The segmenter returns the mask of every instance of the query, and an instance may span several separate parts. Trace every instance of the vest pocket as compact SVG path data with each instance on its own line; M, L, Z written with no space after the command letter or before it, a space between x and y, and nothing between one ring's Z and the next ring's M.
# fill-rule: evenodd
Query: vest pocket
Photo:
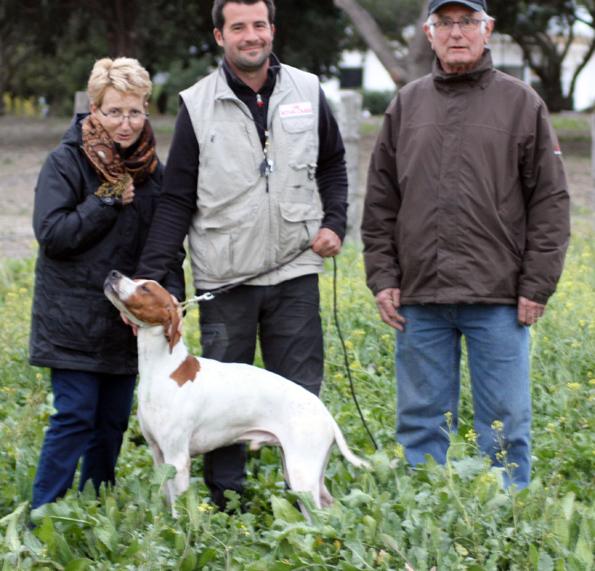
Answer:
M317 139L318 133L315 125L313 116L304 117L282 118L281 122L283 129L281 139L284 139L282 146L286 149L289 161L289 165L306 161L316 163L318 152L318 144Z
M299 133L312 130L314 126L314 118L313 114L305 116L291 117L283 117L281 120L284 130L290 133Z
M297 254L300 250L304 249L311 243L319 229L323 213L312 204L291 202L280 202L279 205L282 222L282 227L280 230L280 247L281 261Z
M237 220L233 221L228 218L224 220L210 220L203 224L197 234L197 247L193 248L195 254L197 275L209 281L221 282L249 277L263 270L267 245L264 225L255 221L254 209L248 208L243 216L237 216Z
M308 163L302 163L290 162L287 183L284 190L284 197L288 202L297 203L305 203L300 206L306 206L311 209L320 202L316 184L316 175L317 163L315 161Z

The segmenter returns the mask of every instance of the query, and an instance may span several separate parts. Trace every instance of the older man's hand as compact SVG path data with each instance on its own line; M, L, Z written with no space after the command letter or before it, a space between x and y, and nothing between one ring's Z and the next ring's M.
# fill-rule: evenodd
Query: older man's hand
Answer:
M519 295L518 302L518 320L519 324L529 326L535 324L545 311L545 305L530 300Z
M390 326L400 331L404 331L404 326L407 320L397 312L400 305L400 289L396 288L388 288L380 291L375 297L377 306L382 320Z

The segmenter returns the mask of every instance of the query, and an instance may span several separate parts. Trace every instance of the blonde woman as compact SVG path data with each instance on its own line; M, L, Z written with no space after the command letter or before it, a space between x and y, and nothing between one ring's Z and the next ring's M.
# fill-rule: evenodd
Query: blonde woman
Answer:
M71 486L79 459L83 458L79 489L90 479L98 492L101 484L115 484L115 466L130 413L137 370L136 342L130 328L122 322L116 310L103 295L103 282L109 271L115 268L133 274L142 250L161 186L162 172L147 111L152 85L148 72L135 59L123 58L97 60L88 82L90 113L77 115L58 146L48 157L40 173L35 194L33 226L39 244L30 341L30 361L32 365L50 368L55 410L46 432L33 489L32 508L36 508L64 495ZM184 297L181 268L175 268L168 277L168 286L174 295Z

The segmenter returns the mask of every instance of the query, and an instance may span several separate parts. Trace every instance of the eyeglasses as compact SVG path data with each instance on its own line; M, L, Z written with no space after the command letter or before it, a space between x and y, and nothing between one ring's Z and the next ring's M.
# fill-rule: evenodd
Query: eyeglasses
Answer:
M465 33L475 32L482 22L487 21L484 19L480 19L469 17L464 17L457 21L449 18L442 18L430 24L431 26L435 27L438 32L449 33L453 30L455 25L458 25L460 30Z
M139 124L145 120L150 114L143 112L139 110L131 110L128 114L124 114L121 109L116 108L112 108L105 112L103 110L99 109L102 115L112 122L117 123L122 123L126 119L128 119L130 124Z

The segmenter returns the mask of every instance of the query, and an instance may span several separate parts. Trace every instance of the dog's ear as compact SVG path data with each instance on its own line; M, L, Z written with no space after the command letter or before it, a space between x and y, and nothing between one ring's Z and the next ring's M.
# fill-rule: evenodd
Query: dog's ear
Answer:
M181 307L176 298L172 296L173 303L169 308L169 321L165 327L165 335L169 345L170 353L172 352L174 347L178 342L182 335L182 312Z

